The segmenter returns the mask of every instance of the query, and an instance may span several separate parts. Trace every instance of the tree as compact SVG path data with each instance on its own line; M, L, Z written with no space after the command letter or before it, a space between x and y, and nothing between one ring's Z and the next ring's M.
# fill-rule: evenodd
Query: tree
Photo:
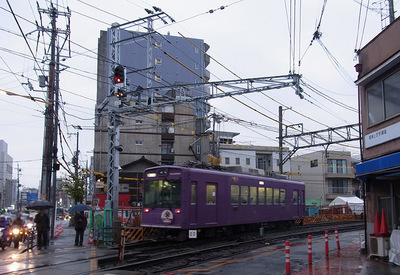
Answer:
M79 172L78 173L78 177L72 174L73 175L70 174L66 177L62 179L61 184L61 189L67 193L67 195L77 203L82 203L85 196L85 188L86 180L87 176L85 172L81 171Z

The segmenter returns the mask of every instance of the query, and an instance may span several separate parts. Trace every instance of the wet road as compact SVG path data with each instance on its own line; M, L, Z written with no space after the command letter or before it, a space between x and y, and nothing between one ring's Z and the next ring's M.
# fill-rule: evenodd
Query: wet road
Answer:
M90 245L84 245L84 247L75 247L74 244L75 231L72 227L68 227L68 221L57 221L63 225L64 231L59 238L50 241L50 246L46 249L39 251L35 248L32 250L24 252L27 249L25 244L20 245L20 248L16 249L12 247L7 247L5 251L0 252L0 274L48 274L54 274L61 275L66 274L70 275L91 273L91 271L97 271L97 259L95 258L111 254L115 254L115 251L103 249L99 249ZM84 242L87 243L87 238Z

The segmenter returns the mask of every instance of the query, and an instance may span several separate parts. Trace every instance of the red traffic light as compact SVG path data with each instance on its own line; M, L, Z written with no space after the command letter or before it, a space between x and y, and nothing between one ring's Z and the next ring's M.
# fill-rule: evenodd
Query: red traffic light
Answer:
M125 70L123 66L121 65L119 65L115 67L113 77L113 83L115 84L124 83L125 79Z
M114 78L114 83L121 83L121 78L120 78L116 76Z

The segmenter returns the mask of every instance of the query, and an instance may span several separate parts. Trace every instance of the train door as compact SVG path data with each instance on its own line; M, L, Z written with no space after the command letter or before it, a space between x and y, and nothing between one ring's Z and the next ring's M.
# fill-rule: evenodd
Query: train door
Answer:
M206 183L206 201L205 210L206 210L204 214L206 215L206 224L216 224L218 220L217 205L217 184L215 183Z
M189 224L192 225L197 225L197 186L197 182L193 181L191 183L190 197L189 212L188 220L189 218Z
M299 195L299 190L295 189L294 188L293 193L292 203L295 209L294 208L294 212L293 212L295 217L299 217L300 215L300 211L301 205Z

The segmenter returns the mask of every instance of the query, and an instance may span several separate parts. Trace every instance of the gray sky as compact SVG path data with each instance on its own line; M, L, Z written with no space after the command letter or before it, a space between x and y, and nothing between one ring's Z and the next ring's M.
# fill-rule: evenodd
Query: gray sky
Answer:
M89 159L93 144L93 124L96 89L96 56L99 31L105 29L113 22L125 23L124 19L133 20L147 15L144 9L154 5L161 8L178 22L170 26L155 25L160 32L178 36L178 31L187 36L204 39L210 46L209 54L242 78L280 75L289 73L289 33L285 4L289 6L290 0L280 1L247 0L239 1L205 0L201 1L187 0L152 1L130 0L107 1L103 0L58 0L59 6L69 6L72 11L71 23L72 57L62 63L72 68L62 72L60 86L62 90L66 121L62 122L62 130L72 151L76 149L76 137L68 134L76 132L71 125L81 125L84 130L80 132L80 146L82 165ZM0 138L8 142L10 155L19 162L22 169L21 183L26 186L37 187L40 179L44 120L43 116L44 104L0 93ZM302 74L306 82L313 85L325 94L357 109L357 87L343 78L334 67L322 47L317 41L304 53L310 42L321 14L322 0L296 1L297 7L301 6L301 29L298 21L296 27L296 64L299 55L304 56L300 68L296 67L296 72ZM367 44L381 29L381 19L379 14L370 10L363 30L366 8L362 9L359 32L358 27L360 5L354 0L332 0L327 2L320 29L322 33L321 41L352 78L356 80L354 51L358 32L358 46ZM31 56L24 39L12 33L21 34L5 0L1 1L0 52L0 88L27 96L26 82L28 77L36 89L39 89L33 61L23 55ZM291 88L268 91L268 95L287 106L292 106L296 111L313 118L326 125L337 126L358 122L357 113L349 111L326 100L309 90L304 89L311 97L305 96L309 101L299 99ZM277 147L276 133L257 129L252 131L232 123L221 123L221 130L242 132L237 141L242 144L251 144ZM256 123L277 127L277 123L262 116L226 98L210 102L217 110ZM34 30L36 26L29 22L40 21L36 7L36 1L22 0L10 1L14 12L23 18L18 20L25 34ZM279 104L259 94L252 94L240 99L276 119ZM290 124L302 122L307 131L327 128L290 110L284 113L284 122ZM213 74L211 81L237 78L214 61L207 68ZM37 32L27 36L32 49L36 53ZM350 150L354 156L359 154L358 148L333 146L329 149ZM71 162L71 152L64 141L63 145L66 161ZM43 59L43 48L40 44L36 55L40 63ZM116 17L82 3L84 2L121 17ZM40 6L45 9L50 1L39 0ZM218 9L221 5L227 8L207 14L210 9ZM42 92L31 92L32 96L45 97ZM59 27L63 28L66 24L59 17ZM49 18L43 15L43 23L48 24ZM107 23L103 23L89 18L88 16ZM297 154L310 152L304 149ZM76 71L76 67L87 72ZM49 42L49 37L45 36L45 41ZM12 76L10 70L18 75Z

